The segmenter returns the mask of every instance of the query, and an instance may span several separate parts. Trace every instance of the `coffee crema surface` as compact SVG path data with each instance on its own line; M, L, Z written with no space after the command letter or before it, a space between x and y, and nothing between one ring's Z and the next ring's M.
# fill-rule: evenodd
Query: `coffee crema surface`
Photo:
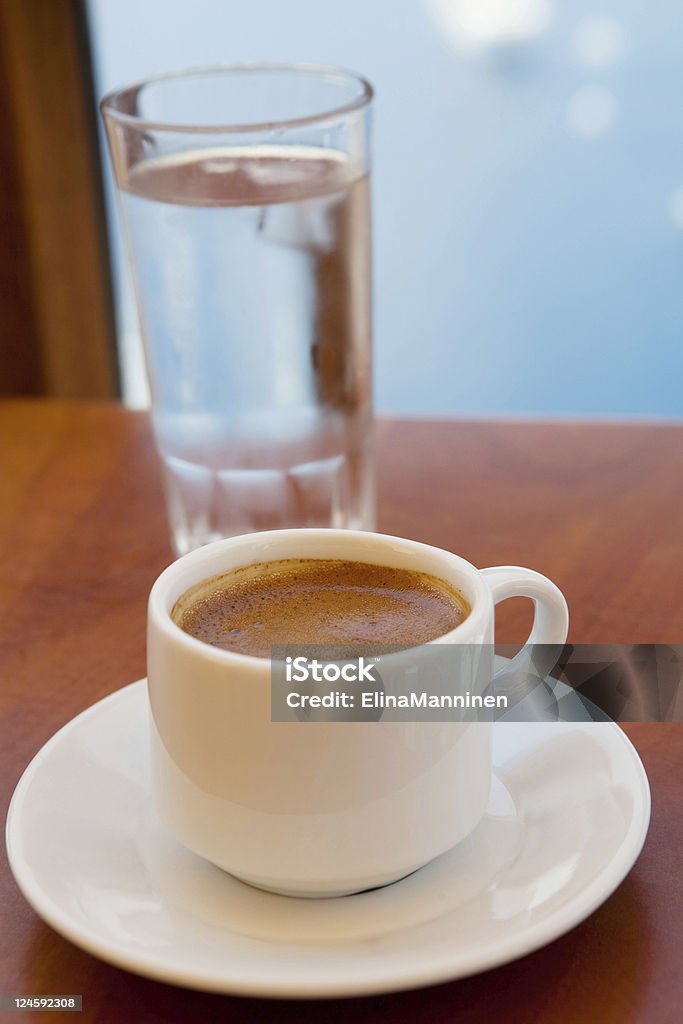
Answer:
M170 615L183 631L206 643L236 653L270 659L272 645L295 644L345 645L374 643L404 648L429 642L457 627L469 614L468 602L457 590L439 578L416 571L353 561L318 559L295 559L253 564L207 580L186 592L176 603Z

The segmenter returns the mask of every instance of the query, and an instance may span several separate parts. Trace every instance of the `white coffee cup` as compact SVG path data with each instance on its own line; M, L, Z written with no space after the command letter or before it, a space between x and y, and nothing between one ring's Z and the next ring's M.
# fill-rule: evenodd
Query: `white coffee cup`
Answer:
M522 595L535 601L535 617L529 644L564 644L569 616L563 595L551 581L533 570L510 566L479 570L455 554L409 540L379 534L329 529L300 529L258 533L215 542L181 557L162 573L149 594L148 667L154 795L160 818L185 846L251 885L290 895L315 897L340 895L389 883L413 871L454 846L474 829L485 811L491 779L491 726L484 722L271 722L271 662L214 648L183 632L170 616L174 604L189 588L232 569L272 560L306 558L354 560L433 574L459 590L472 608L462 625L431 643L488 645L493 676L494 604L505 598Z

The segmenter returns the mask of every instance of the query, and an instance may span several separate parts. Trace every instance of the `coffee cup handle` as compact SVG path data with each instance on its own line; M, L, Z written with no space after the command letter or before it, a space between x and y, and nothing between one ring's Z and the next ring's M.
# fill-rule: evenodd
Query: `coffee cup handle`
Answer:
M534 601L534 619L531 632L523 648L505 667L494 675L496 693L508 695L508 705L512 705L523 698L544 680L557 663L567 638L569 621L568 606L563 594L551 580L534 570L516 566L497 566L481 570L481 575L489 588L495 605L510 597L525 597Z

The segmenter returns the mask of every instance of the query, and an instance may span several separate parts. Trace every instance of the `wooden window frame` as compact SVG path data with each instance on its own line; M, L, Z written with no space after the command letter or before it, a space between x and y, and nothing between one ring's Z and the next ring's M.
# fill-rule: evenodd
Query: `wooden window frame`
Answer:
M83 0L0 0L0 205L0 347L0 393L107 398L119 396L112 285L87 17Z

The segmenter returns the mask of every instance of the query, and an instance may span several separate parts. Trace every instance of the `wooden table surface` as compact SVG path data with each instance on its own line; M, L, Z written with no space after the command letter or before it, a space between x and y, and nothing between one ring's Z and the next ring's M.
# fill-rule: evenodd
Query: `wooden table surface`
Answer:
M455 550L479 566L501 563L527 564L551 576L567 594L572 616L570 638L577 642L682 642L683 426L611 425L402 420L381 423L379 433L380 529ZM144 674L145 601L151 582L171 559L159 477L146 416L109 405L30 401L0 403L0 626L1 777L5 807L24 767L54 731L89 704ZM469 979L391 996L317 1003L262 1001L202 994L142 979L102 963L68 943L40 921L22 899L3 861L0 921L0 994L83 993L86 1021L274 1021L471 1022L610 1024L678 1022L683 1001L683 910L681 892L683 725L639 724L627 728L646 765L654 795L651 830L640 860L614 895L585 922L545 948L514 963ZM515 600L500 608L499 640L521 641L530 616L524 602Z

